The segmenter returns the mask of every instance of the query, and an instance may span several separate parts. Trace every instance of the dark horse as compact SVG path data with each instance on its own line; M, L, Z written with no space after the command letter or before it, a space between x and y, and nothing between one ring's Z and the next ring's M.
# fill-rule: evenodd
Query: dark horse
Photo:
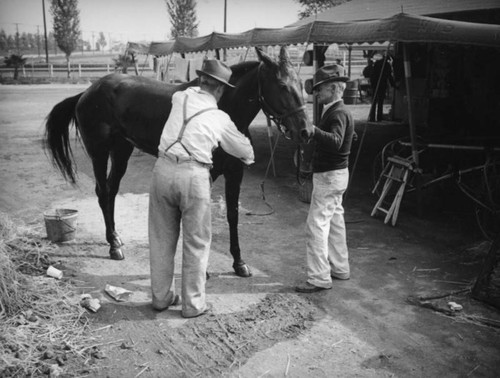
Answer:
M74 122L92 163L96 184L95 189L104 218L111 259L120 260L124 258L121 248L123 244L115 229L114 214L115 198L118 192L120 182L126 171L128 162L134 147L156 156L161 133L171 109L171 96L175 92L197 84L197 80L179 85L173 85L137 76L112 74L99 79L85 91L58 103L47 116L45 142L54 164L68 181L75 183L76 179L69 136L70 125ZM300 81L290 61L286 48L282 47L277 62L257 48L258 62L246 62L233 66L231 82L236 88L226 90L219 103L219 108L228 113L241 132L249 137L249 126L260 109L297 143L307 142L313 129L306 114ZM225 178L225 190L230 237L230 251L234 260L233 268L238 276L247 277L251 275L249 268L241 258L238 236L238 204L244 164L219 148L214 151L211 175L213 180L223 174ZM108 159L112 163L108 173Z

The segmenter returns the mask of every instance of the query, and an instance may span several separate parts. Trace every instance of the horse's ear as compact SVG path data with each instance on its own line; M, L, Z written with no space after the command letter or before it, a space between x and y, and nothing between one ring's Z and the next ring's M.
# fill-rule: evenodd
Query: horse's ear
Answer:
M273 64L274 62L272 58L268 55L259 47L255 47L255 49L260 61L262 61L267 64Z
M287 48L284 44L280 49L279 60L280 66L285 65L287 65L289 62L290 64L290 59Z
M279 66L280 70L283 74L287 74L289 71L290 67L292 67L292 65L286 46L281 46L280 50L279 59Z

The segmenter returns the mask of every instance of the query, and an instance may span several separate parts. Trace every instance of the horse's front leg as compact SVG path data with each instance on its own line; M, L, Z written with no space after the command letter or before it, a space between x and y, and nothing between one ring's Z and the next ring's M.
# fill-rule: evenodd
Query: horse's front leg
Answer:
M238 230L239 212L239 198L241 185L243 177L243 170L244 166L242 162L233 158L228 159L235 160L231 162L230 167L224 174L225 178L225 189L227 213L227 220L229 225L230 243L230 252L233 257L233 268L236 274L241 277L250 277L252 274L249 268L241 257L241 252L239 244Z

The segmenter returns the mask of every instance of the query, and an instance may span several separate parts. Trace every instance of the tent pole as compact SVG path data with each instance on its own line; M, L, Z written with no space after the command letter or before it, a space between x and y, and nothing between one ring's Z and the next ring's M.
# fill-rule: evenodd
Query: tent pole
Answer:
M352 55L352 45L349 45L348 50L348 77L351 78L351 73Z
M409 58L407 43L402 43L403 47L405 80L408 106L408 116L411 146L413 162L415 167L415 173L414 171L415 180L417 203L417 213L420 217L422 214L421 181L421 171L419 165L419 158L417 144L417 136L415 127L415 123L413 115L411 87L411 64Z
M324 53L321 51L322 47L314 43L313 48L313 76L316 71L324 65ZM321 113L320 105L317 101L315 94L313 92L313 124L316 125L319 123L321 116L320 111ZM319 56L322 54L323 56Z
M275 145L273 133L272 128L272 123L269 117L266 117L267 123L267 128L268 138L270 150L270 162L273 172L274 177L276 177L275 163L274 160L274 150L273 146Z

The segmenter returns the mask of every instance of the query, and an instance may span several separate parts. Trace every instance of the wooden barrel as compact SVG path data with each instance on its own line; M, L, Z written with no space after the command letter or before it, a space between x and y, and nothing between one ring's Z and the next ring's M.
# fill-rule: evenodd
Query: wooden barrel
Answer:
M351 80L353 81L348 81L346 84L346 90L345 88L343 99L345 104L357 104L359 100L360 96L359 95L358 80Z

